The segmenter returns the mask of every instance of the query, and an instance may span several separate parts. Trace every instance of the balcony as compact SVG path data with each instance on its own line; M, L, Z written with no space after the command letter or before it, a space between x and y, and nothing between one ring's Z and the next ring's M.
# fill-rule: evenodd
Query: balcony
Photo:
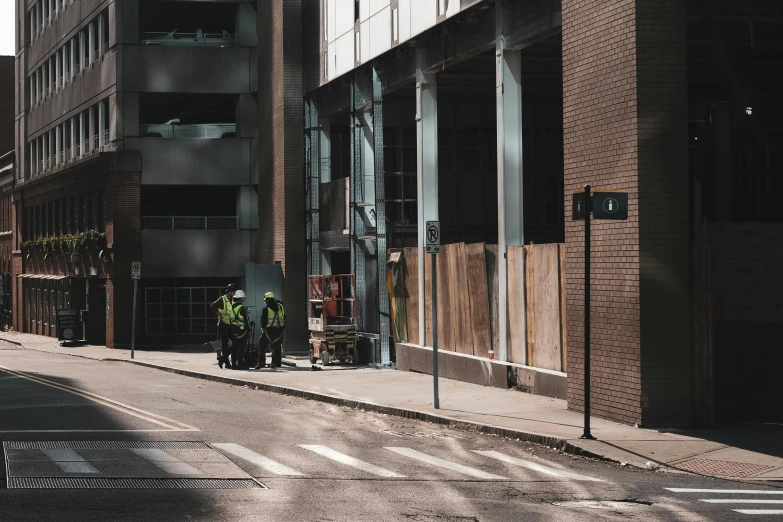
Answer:
M182 46L219 47L223 48L228 47L237 47L237 41L236 35L223 30L219 31L207 32L200 30L194 33L186 33L175 30L169 33L163 32L148 32L140 33L141 45L172 46Z
M179 120L173 120L164 124L140 124L140 133L142 137L171 138L205 139L224 138L237 138L236 131L237 127L235 123L199 124L185 124L179 123Z
M147 230L166 230L170 231L181 230L220 231L234 231L239 229L239 219L235 216L142 216L142 229Z

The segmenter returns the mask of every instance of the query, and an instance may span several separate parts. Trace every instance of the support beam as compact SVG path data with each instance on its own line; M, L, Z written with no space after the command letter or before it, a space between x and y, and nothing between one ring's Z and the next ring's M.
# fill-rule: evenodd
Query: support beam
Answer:
M509 361L508 333L509 327L508 320L514 321L521 325L522 339L517 340L522 347L522 359L513 362L527 364L527 333L525 302L520 303L516 309L520 311L517 317L508 317L508 258L507 245L524 245L523 182L522 137L521 51L507 50L503 33L503 10L502 5L497 8L496 73L497 144L498 208L498 268L499 351L498 360ZM524 287L525 272L523 267L520 272L511 275Z
M390 332L389 298L386 282L386 251L387 247L386 234L384 163L384 135L383 112L382 85L377 72L373 67L373 89L372 122L374 158L375 214L376 226L378 297L380 346L381 352L381 365L387 365L391 363L389 342Z
M360 239L365 235L365 228L359 204L364 202L364 184L362 166L363 131L360 111L365 102L365 97L360 80L360 73L354 72L350 86L350 149L351 166L350 173L350 258L352 273L356 276L357 300L357 315L356 322L358 331L364 331L364 309L366 289L365 253L362 247L364 240Z
M308 217L307 232L308 245L307 252L307 266L309 275L321 275L320 228L320 159L319 146L320 142L318 110L312 98L307 98L305 102L305 147L306 183L307 197L305 203Z
M102 11L98 16L97 23L98 43L97 41L98 56L101 57L103 56L103 44L105 40L104 29L104 14Z
M331 124L330 120L319 116L319 171L320 183L326 183L331 181ZM331 274L331 252L321 250L320 273L326 275Z
M79 144L80 156L85 155L89 150L89 146L86 146L85 142L87 141L86 134L86 128L85 115L84 110L78 114L79 122Z
M79 44L79 57L80 68L79 72L83 71L87 67L88 61L85 57L86 56L85 49L86 44L85 39L85 31L81 30L78 34Z
M70 141L71 153L69 159L73 159L77 158L77 150L76 146L77 144L76 121L76 117L72 117L69 121L70 129Z
M419 339L422 346L426 345L425 330L425 295L425 229L426 221L438 220L438 138L437 115L437 86L435 74L426 72L419 66L416 76L417 169L418 219L418 263L419 319ZM424 57L420 55L418 58L420 65Z
M72 81L77 72L75 69L76 47L76 43L75 39L71 39L68 47L70 54L70 78Z
M88 108L88 146L87 151L91 152L95 149L96 145L95 137L96 133L95 118L95 107L94 105Z
M105 100L103 100L98 103L98 148L100 149L106 145L106 111L107 109Z
M94 51L95 47L95 37L96 39L95 22L90 22L88 26L88 33L89 55L88 62L91 66L95 60L95 55Z
M62 142L62 129L60 125L55 128L55 154L54 165L56 166L60 164L62 156L62 149L63 151Z

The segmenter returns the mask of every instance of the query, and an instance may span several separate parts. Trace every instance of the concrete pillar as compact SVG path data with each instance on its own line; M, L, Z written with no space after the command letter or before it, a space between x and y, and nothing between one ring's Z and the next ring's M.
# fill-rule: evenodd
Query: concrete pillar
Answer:
M48 133L44 133L42 136L42 170L44 171L48 170L49 166L49 154Z
M61 56L60 50L57 50L52 58L54 62L54 74L55 72L54 81L54 90L57 91L61 86L62 67Z
M515 321L519 326L520 338L514 341L521 349L521 353L516 354L513 362L527 364L527 345L525 303L520 303L518 316L508 317L508 283L511 278L520 282L524 289L525 273L524 266L519 267L519 273L508 274L508 245L524 245L522 128L521 51L506 50L504 33L503 9L500 5L496 10L496 81L498 208L498 307L499 353L496 357L502 361L509 361L508 333L510 326L506 320Z
M76 60L76 38L72 38L69 43L70 61L70 79L72 80L75 76L77 72L75 68Z
M89 48L88 46L89 53L89 57L88 62L90 65L94 63L95 59L95 52L94 54L95 46L95 40L96 36L95 32L95 22L90 22L88 26L88 35L89 41L88 39Z
M30 95L30 109L36 104L35 81L36 75L35 70L30 77L29 81Z
M416 74L416 112L417 134L417 171L418 209L418 251L419 329L419 344L423 346L427 344L425 337L425 320L429 321L431 318L425 317L425 264L430 262L429 256L425 256L425 229L426 221L438 220L438 141L437 112L437 86L435 74L426 72L419 67Z
M97 46L98 50L98 56L101 57L103 56L103 44L105 40L104 27L104 15L102 11L98 16L97 22L98 44Z
M56 166L60 164L62 155L62 129L59 124L54 130L55 136L55 154L54 165Z
M100 101L98 104L98 145L101 149L106 143L105 137L106 123L106 105L105 101Z
M80 156L84 155L89 151L89 147L84 145L87 139L87 132L85 118L85 112L83 111L78 114L79 122L79 140Z
M51 57L47 62L47 79L46 77L47 82L46 91L49 97L53 94L53 89L52 89L54 77L54 72L53 61Z
M88 138L87 138L89 142L87 150L91 153L96 147L95 136L97 131L95 123L95 107L94 105L88 108Z
M35 174L35 148L36 140L32 140L30 143L30 151L29 158L30 156L29 167L29 177Z
M30 13L30 43L31 43L35 40L36 36L35 12L35 6L34 6Z
M70 159L75 159L77 156L77 142L76 121L76 117L72 117L69 121L70 129L70 144L71 150Z
M80 72L86 68L87 64L87 60L85 60L85 44L86 46L85 37L85 31L81 30L78 34L79 46L79 52Z

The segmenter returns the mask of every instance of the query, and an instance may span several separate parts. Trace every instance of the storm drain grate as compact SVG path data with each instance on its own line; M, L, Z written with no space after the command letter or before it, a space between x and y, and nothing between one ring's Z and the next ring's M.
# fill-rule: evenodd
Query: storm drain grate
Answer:
M774 468L772 466L717 460L693 458L677 463L676 467L684 470L706 475L725 477L732 477L743 478L752 477Z
M159 449L163 450L168 449L213 449L207 443L198 441L4 441L3 444L4 449L9 450L13 449L22 450L49 449Z
M252 479L156 479L134 478L59 478L37 477L10 477L6 486L10 489L160 489L268 489L262 484Z

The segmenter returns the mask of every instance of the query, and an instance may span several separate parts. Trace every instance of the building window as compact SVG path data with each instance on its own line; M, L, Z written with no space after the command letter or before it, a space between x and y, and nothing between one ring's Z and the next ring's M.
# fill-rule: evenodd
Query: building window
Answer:
M193 286L191 287L150 287L145 290L145 334L150 335L202 335L214 332L215 319L209 310L209 305L221 295L223 287L207 286Z

